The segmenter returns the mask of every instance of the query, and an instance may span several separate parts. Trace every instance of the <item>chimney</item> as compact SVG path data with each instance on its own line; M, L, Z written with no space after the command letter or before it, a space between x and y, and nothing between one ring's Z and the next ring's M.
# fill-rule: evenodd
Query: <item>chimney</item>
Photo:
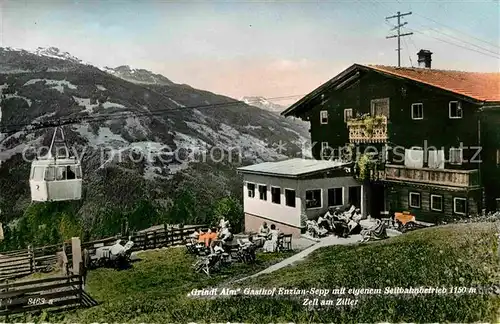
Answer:
M431 57L433 53L428 50L421 49L417 54L418 56L418 66L422 68L431 68L431 61L432 61Z

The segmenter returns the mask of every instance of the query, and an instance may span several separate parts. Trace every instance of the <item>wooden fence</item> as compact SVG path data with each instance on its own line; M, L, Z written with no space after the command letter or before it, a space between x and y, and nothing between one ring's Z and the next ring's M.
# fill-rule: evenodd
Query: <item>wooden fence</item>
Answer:
M206 231L207 227L206 225L199 225L195 226L191 226L182 228L168 228L165 226L161 229L137 233L132 233L129 235L134 244L132 251L136 251L154 249L171 246L179 245L183 244L188 237L198 228L202 230ZM83 242L81 245L82 249L92 250L100 246L106 246L115 244L117 240L128 240L128 236L117 235L115 236L88 242ZM72 257L71 244L65 244L65 251L68 259L68 263L71 263Z
M69 265L72 261L72 250L70 240L63 245L53 245L35 248L4 252L0 252L0 282L9 279L19 278L54 266L57 262L57 258L56 253L63 250L64 247ZM144 232L135 233L131 233L130 237L134 244L132 251L146 250L178 245L181 244L198 228L206 231L206 225L200 225L181 228L169 228L165 226L161 229ZM93 249L100 246L112 245L118 240L126 240L129 238L121 235L81 243L82 249Z
M85 293L83 288L84 278L80 275L65 276L9 283L0 285L0 316L7 316L15 314L35 311L43 309L58 310L79 307L90 307L98 304L92 298Z
M5 252L0 255L0 281L21 277L42 270L55 264L57 260L57 258L52 246L35 249L29 247L28 249L22 250ZM52 254L44 254L52 252Z

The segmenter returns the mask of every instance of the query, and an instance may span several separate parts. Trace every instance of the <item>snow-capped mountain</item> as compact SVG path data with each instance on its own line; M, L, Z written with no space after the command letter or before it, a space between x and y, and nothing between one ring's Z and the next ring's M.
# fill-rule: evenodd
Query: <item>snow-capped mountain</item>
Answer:
M14 215L29 204L29 165L21 154L27 149L49 145L53 129L33 131L25 127L16 126L68 118L87 118L81 122L64 127L67 141L81 156L84 175L84 200L81 214L96 217L101 206L129 206L142 199L167 201L173 192L189 183L211 196L216 192L227 195L227 191L241 192L241 181L234 168L242 164L283 159L289 156L307 155L310 151L308 130L294 121L227 97L172 82L165 77L144 70L121 67L105 71L90 65L84 65L66 55L60 57L31 53L27 51L0 48L0 133L0 161L0 207ZM225 157L224 162L213 162L211 154L220 155L222 151Z
M82 61L76 57L67 52L63 52L58 49L58 48L54 47L50 47L46 48L42 47L39 47L34 51L31 52L39 56L43 56L60 59L71 61L77 63L82 63Z
M143 69L133 69L126 65L125 65L114 68L105 67L101 69L106 72L121 78L128 81L135 83L145 84L168 85L174 84L171 80L160 74L156 74L150 71Z
M261 96L244 96L239 100L244 102L249 105L263 109L268 111L280 113L288 107L281 105L272 102Z

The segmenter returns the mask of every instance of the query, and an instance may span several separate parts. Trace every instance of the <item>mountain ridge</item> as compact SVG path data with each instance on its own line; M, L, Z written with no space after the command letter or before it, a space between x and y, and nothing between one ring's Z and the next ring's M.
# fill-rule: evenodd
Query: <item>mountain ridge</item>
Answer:
M84 120L64 127L68 141L75 150L85 150L82 160L84 175L84 191L79 213L88 224L95 222L102 208L121 206L125 210L143 199L160 203L168 208L173 195L182 188L193 188L207 204L212 199L226 195L241 195L241 179L234 169L239 165L284 159L288 157L309 156L304 144L309 142L307 128L298 125L294 121L249 105L235 99L175 83L163 76L162 82L150 83L129 81L119 75L106 72L94 66L75 61L71 56L38 55L27 51L0 48L0 130L19 125L69 118ZM0 136L0 208L12 217L18 217L30 203L28 180L30 164L23 160L22 152L31 146L35 149L49 145L53 129L43 129L32 131L27 128L15 128L13 133ZM210 156L207 161L202 158L216 151L225 158L219 162ZM143 70L120 66L118 70L133 74ZM277 149L282 142L287 149L281 152ZM228 161L235 154L235 159Z

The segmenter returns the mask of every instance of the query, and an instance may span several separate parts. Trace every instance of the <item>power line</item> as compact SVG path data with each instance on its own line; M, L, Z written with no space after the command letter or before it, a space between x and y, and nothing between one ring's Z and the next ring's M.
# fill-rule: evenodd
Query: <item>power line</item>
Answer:
M110 114L104 114L96 116L82 116L62 118L44 121L36 123L8 124L4 124L4 129L1 133L10 135L22 130L18 128L27 128L27 130L32 131L48 128L83 123L96 122L125 119L131 117L153 117L165 114L193 109L204 109L229 107L237 105L246 104L244 101L239 101L235 100L235 101L211 104L160 109L153 111L144 111L140 112L136 111L127 111L118 114L114 113ZM267 100L273 100L290 99L296 97L301 97L304 95L291 95L286 96L263 98ZM17 128L10 130L6 128Z
M424 16L420 14L416 13L416 15L433 22L442 26L456 31L463 35L467 35L469 37L477 40L494 47L500 48L500 46L498 43L496 44L490 42L466 33L457 29L446 25L438 21L428 17Z
M401 14L398 10L397 15L386 17L386 20L390 19L397 18L397 25L392 29L397 29L397 35L394 35L386 36L386 39L392 38L396 38L397 37L398 42L398 46L396 50L398 53L398 67L402 66L401 65L401 37L412 35L414 33L407 33L401 34L401 27L405 26L408 22L403 22L405 23L401 24L401 17L405 16L410 15L413 13L411 12Z
M448 41L444 39L435 37L413 29L409 28L409 29L414 31L415 32L423 35L449 44L455 46L471 51L477 52L477 53L492 57L498 59L500 59L500 56L496 56L491 54L479 51L472 48L468 47L452 42Z
M452 30L454 30L462 35L466 35L471 38L475 39L491 46L498 48L500 48L499 43L495 44L477 37L470 34L468 34L462 31L442 23L434 19L430 18L418 13L419 12L415 12L415 16L416 15L423 18L442 26ZM395 0L400 4L402 4L403 3L399 0ZM470 42L468 42L474 46L478 47L480 47ZM458 39L461 41L467 43L467 41L462 41L464 40ZM410 9L411 11L411 3L409 3ZM444 33L443 33L443 34L447 35Z
M413 67L413 62L411 56L406 40L403 37L403 42L406 50L408 54L408 56L410 63L411 67Z
M489 56L495 58L500 58L496 56L491 55L493 52L489 51L491 53L487 53L459 44L440 38L434 37L425 33L414 30L415 29L408 28L408 29L427 37L429 37L439 41L465 49L471 51L481 54ZM383 3L375 0L370 1L370 2L378 4L385 7L385 8L390 10L390 8ZM417 15L432 21L438 23L440 23L432 19L421 15L417 13L414 13ZM440 24L451 29L454 29L443 24ZM469 42L469 44L473 44L473 46L479 47L476 45ZM456 30L461 33L466 34L461 31L455 29ZM481 40L481 39L475 37L471 37L476 39ZM447 36L450 37L449 35L442 33L442 34ZM380 10L377 8L375 8L376 11ZM440 34L442 32L436 31ZM466 43L466 41L461 41ZM410 36L410 40L412 40L411 38ZM497 46L499 45L495 45L493 46ZM493 43L488 43L491 44Z
M422 27L426 28L426 27L438 33L453 39L458 40L458 41L463 43L468 44L477 48L483 51L491 53L497 55L499 54L499 51L493 51L485 47L477 45L471 42L464 40L463 40L460 38L443 32L431 27L425 26Z

